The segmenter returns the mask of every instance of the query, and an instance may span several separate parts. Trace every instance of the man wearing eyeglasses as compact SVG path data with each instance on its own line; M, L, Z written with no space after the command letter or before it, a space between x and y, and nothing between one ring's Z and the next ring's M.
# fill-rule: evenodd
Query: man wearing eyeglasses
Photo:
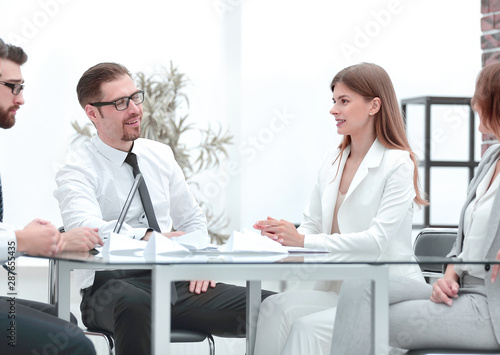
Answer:
M9 81L0 81L0 84L7 88L2 89L2 93L10 89L12 95L0 95L0 127L6 129L11 128L15 123L15 116L17 111L24 103L24 99L22 94L23 86L23 82L20 67L27 60L27 56L23 55L23 53L13 47L3 65L3 72L5 73L1 79Z
M61 238L61 233L49 222L36 219L20 230L3 223L3 211L2 186L0 182L0 262L8 271L9 289L11 293L7 296L0 296L0 354L43 354L47 353L73 355L73 354L94 355L95 351L93 346L76 324L76 319L72 316L72 324L56 317L56 310L53 305L16 298L17 280L14 269L16 252L24 252L35 255L49 256L63 249L82 250L86 249L75 249L75 238L80 241L88 235L94 235L95 239L92 244L96 242L98 238L97 232L87 228L81 228L64 236L70 239ZM6 44L0 39L0 127L6 129L11 128L15 123L16 112L25 101L22 94L23 86L23 79L20 68L27 60L27 56L21 48Z
M149 240L154 229L166 237L172 237L199 230L207 236L206 217L195 199L171 150L167 145L154 141L140 138L144 94L134 83L128 70L118 63L101 63L87 70L80 79L77 88L78 99L86 114L96 127L97 135L69 157L65 166L57 173L56 180L58 187L54 194L58 200L65 227L85 226L98 228L101 238L106 239L113 230L134 179L136 169L140 170L153 211L148 214L147 204L141 191L129 208L121 234L136 239ZM151 354L151 272L142 270L95 272L85 271L78 273L82 295L82 319L87 327L106 330L112 333L116 342L116 354ZM172 297L171 328L203 331L217 336L232 337L245 337L246 288L209 281L176 282ZM262 298L269 296L271 292L263 291Z

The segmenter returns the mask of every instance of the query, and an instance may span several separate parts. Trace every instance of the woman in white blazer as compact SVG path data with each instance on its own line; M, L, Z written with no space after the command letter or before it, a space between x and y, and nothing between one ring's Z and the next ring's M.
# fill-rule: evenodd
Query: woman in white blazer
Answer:
M338 133L343 136L340 146L328 152L321 168L302 222L297 230L291 222L270 218L256 222L254 228L259 229L262 234L286 246L296 246L312 248L326 248L335 253L368 253L388 257L400 255L412 255L411 234L414 205L426 204L418 189L418 173L415 155L410 149L405 132L404 124L391 80L385 70L374 64L362 63L344 69L335 76L331 84L334 104L330 112L335 118ZM316 285L315 290L291 291L272 296L263 302L259 315L255 353L260 355L273 354L316 354L329 353L340 282L321 282ZM409 276L424 283L418 265L391 266L391 273Z
M391 346L406 349L438 348L449 349L500 350L500 282L497 277L500 265L479 264L448 264L444 277L432 285L417 283L405 277L391 277L389 281L389 341ZM461 212L457 240L449 256L456 256L464 260L500 260L500 166L500 144L489 148L482 159L469 186L465 204ZM331 354L348 355L370 354L370 328L364 324L369 318L370 305L366 298L369 291L365 282L348 282L343 287L340 297ZM484 134L494 134L500 141L500 62L486 66L479 74L472 104L480 118L479 131Z

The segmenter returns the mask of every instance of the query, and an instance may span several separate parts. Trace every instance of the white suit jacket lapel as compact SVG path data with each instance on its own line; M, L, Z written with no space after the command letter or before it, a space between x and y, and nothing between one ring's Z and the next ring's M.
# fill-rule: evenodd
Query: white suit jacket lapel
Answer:
M335 205L337 198L338 192L343 170L345 166L346 160L350 153L350 145L344 151L341 159L337 160L335 163L330 166L326 180L326 185L324 191L322 195L322 216L323 232L330 233L332 227L333 221L333 216Z
M352 194L362 181L364 180L368 173L368 169L371 168L378 167L383 157L385 151L385 147L376 139L370 148L362 162L359 167L352 181L345 198L346 202Z

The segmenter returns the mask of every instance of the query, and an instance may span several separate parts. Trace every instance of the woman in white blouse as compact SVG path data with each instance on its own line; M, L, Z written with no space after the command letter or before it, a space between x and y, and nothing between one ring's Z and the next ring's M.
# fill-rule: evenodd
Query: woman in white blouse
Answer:
M344 69L335 76L331 84L334 104L330 112L335 118L338 134L343 136L341 144L327 153L321 168L302 222L297 230L291 222L269 218L253 225L264 235L286 246L296 246L314 248L326 248L335 253L375 254L385 257L412 255L411 232L414 205L426 204L419 191L416 159L408 144L404 124L391 80L384 69L374 64L362 63ZM260 311L255 352L260 355L273 354L314 354L329 353L335 313L340 282L322 282L313 290L291 291L269 297L263 303ZM391 267L391 273L409 276L424 283L418 265L400 265Z
M390 346L406 349L437 348L452 349L477 349L500 350L500 281L496 280L500 265L478 264L448 264L444 277L432 285L422 284L403 277L390 278L389 288ZM466 202L461 212L457 240L449 256L457 256L465 260L500 260L500 177L500 144L489 148L480 162L475 175L469 186ZM369 304L365 298L369 290L364 282L348 282L344 284L340 296L332 347L332 354L353 355L370 354L370 328L365 322L369 319ZM479 129L481 133L494 135L500 140L500 62L486 66L480 73L477 80L475 93L471 103L480 118Z

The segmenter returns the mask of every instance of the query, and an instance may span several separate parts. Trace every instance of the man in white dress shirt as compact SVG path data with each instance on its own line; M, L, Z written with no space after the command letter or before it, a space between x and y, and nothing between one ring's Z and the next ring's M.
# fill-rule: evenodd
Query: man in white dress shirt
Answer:
M144 93L136 87L129 72L124 66L114 63L101 63L90 68L82 76L77 86L77 93L80 104L96 128L98 134L68 158L66 165L57 173L56 180L58 187L54 194L59 203L65 227L73 228L85 226L99 229L100 236L105 240L113 229L134 180L133 168L128 162L129 156L133 155L143 176L154 211L154 217L148 215L142 192L134 199L127 214L121 233L131 238L149 240L154 229L167 238L199 230L207 235L206 218L190 190L180 167L175 160L171 148L164 144L140 138ZM78 274L82 295L82 318L87 327L106 330L114 334L117 354L149 354L151 342L151 278L150 271L137 270L125 271L116 270L107 272L84 271ZM245 337L246 297L246 288L209 281L175 282L175 294L172 301L171 328L203 331L218 336ZM263 291L262 298L268 297L272 292Z
M68 239L63 238L57 229L49 222L37 218L21 230L3 223L3 204L0 185L0 263L6 263L9 270L8 285L11 292L8 296L0 296L0 354L44 354L48 353L73 355L78 354L96 354L93 345L76 325L76 319L72 316L73 324L56 317L56 311L53 305L15 298L17 288L15 271L15 258L16 252L24 252L34 255L40 255L49 256L63 249L82 250L89 250L86 241L93 245L100 241L96 231L88 228L81 228L65 235ZM24 102L22 91L24 82L20 68L27 60L27 56L21 48L6 44L0 39L0 127L4 129L11 128L15 123L16 112Z

